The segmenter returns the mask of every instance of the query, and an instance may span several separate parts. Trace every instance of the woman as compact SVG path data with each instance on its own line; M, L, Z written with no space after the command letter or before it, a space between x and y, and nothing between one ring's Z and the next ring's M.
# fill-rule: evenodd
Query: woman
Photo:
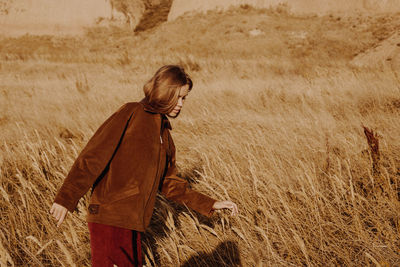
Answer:
M189 188L186 180L178 177L175 162L175 147L170 132L171 126L167 117L175 118L179 115L186 97L192 88L192 81L181 66L167 65L160 68L144 86L145 98L138 102L130 102L125 104L103 123L91 138L76 160L56 196L50 212L58 222L57 227L62 223L68 211L73 212L79 199L92 187L87 219L91 242L92 266L142 266L141 243L141 234L146 230L153 212L157 190L168 199L184 204L206 216L211 216L213 211L226 208L231 209L231 214L236 215L238 211L236 204L230 201L218 201Z

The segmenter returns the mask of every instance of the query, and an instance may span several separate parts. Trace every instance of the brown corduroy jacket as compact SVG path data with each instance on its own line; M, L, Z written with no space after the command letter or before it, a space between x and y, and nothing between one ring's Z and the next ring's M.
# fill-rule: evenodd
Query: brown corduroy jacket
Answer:
M209 218L213 213L212 206L216 200L203 194L190 189L186 180L177 176L177 169L175 163L175 147L169 130L173 130L166 116L156 112L143 100L139 102L130 102L125 104L112 115L99 127L78 156L57 194L54 201L73 212L80 198L92 187L92 192L88 208L87 221L105 224L140 231L145 231L152 215L158 188L167 199L186 205Z

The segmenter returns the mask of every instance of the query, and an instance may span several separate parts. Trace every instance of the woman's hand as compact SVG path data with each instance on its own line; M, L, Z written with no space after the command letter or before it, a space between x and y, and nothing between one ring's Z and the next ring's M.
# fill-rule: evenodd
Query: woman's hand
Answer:
M231 215L237 215L238 213L238 209L236 204L230 201L216 201L213 205L212 209L216 210L227 208L232 210Z
M55 203L53 203L52 208L51 206L50 212L57 221L58 221L57 226L58 228L64 220L68 211L65 207L59 204Z

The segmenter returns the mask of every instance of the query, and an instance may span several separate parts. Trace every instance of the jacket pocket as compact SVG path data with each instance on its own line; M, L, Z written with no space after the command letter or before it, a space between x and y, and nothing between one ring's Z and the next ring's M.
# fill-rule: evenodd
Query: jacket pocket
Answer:
M118 192L116 192L110 193L104 196L104 203L110 203L122 200L138 194L139 194L140 191L138 186L137 185L133 185L128 188L126 188Z

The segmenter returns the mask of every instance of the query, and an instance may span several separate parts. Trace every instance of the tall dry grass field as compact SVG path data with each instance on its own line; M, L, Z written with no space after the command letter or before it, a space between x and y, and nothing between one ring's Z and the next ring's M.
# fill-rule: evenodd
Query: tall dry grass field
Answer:
M142 86L162 64L182 63L194 79L194 87L179 118L172 121L178 163L182 176L187 178L195 189L218 199L229 199L239 204L239 217L230 217L228 212L221 212L208 219L190 210L159 197L150 227L143 241L146 266L400 266L399 180L400 176L400 106L399 71L385 65L357 68L349 63L354 56L377 44L399 28L399 16L389 15L372 17L294 16L282 10L255 10L245 6L223 14L215 12L179 19L133 36L128 28L90 28L84 37L25 36L17 38L2 38L0 42L0 134L1 138L0 197L0 266L90 266L89 235L85 220L88 195L81 199L77 213L69 214L61 227L57 228L49 213L55 194L80 151L99 125L123 103L141 100ZM373 129L379 141L379 170L372 170L372 155L361 125ZM262 34L253 36L248 32L257 28Z

